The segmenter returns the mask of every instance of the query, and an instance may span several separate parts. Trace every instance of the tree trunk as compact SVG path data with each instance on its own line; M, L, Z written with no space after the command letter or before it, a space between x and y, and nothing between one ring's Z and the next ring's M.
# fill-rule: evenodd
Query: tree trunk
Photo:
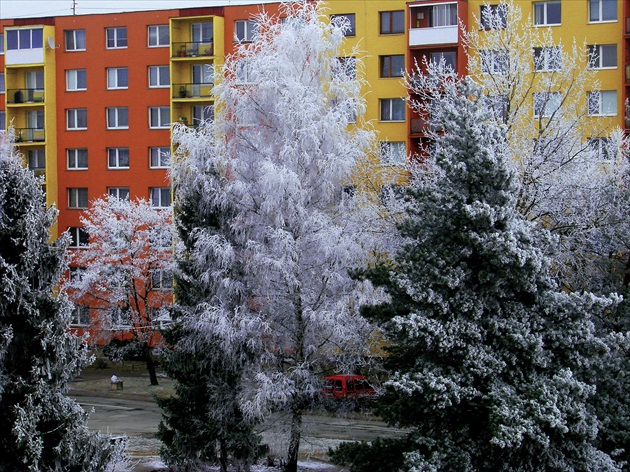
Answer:
M221 472L228 472L228 456L227 445L226 440L222 438L222 439L219 440L219 450L220 448L219 458L220 468Z
M295 408L292 412L290 435L290 439L287 460L284 468L284 472L297 472L298 455L301 437L302 425L302 415L299 409Z
M147 349L146 358L146 364L147 368L150 378L150 383L153 387L158 385L158 381L156 373L156 369L155 364L151 355L151 353L149 349Z

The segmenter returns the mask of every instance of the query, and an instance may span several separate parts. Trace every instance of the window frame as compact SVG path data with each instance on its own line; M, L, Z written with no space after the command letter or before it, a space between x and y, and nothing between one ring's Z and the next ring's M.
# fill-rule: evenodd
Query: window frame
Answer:
M90 307L85 305L74 305L72 310L71 317L70 326L77 327L85 327L91 325L91 316ZM70 280L77 280L72 276L73 270L74 269L76 273L81 271L81 269L85 270L85 268L75 267L70 267Z
M546 91L542 92L534 92L533 96L534 106L534 118L537 119L544 118L548 118L554 114L561 106L562 96L561 92L555 91L552 92ZM558 97L560 100L556 107L552 110L547 109L550 103L553 105L553 101L548 98L550 97ZM546 96L546 97L542 103L537 98L542 95ZM538 106L539 102L545 108L542 109Z
M485 4L480 6L479 26L481 30L504 29L507 27L508 11L508 4ZM500 19L500 24L497 28L493 28L487 21L490 17ZM487 9L489 13L485 13Z
M543 47L538 47L534 48L534 72L553 72L562 70L564 65L562 62L562 50L561 46L547 46ZM558 64L554 64L553 60L558 58L559 57L561 62Z
M130 191L129 187L108 187L107 190L107 194L110 196L116 197L116 198L124 200L129 200L130 198ZM122 193L126 193L127 194L122 197L119 195Z
M438 56L444 58L445 66L449 67L454 71L452 72L457 72L457 51L431 51L428 55L428 62L437 64L439 61ZM446 58L452 58L452 62L451 60Z
M619 14L617 6L617 0L588 0L588 23L609 23L618 21ZM612 19L602 19L604 15L604 5L607 1L614 5L615 9L615 17ZM593 12L592 8L595 3L597 6L597 13L598 19L593 19Z
M106 107L106 128L109 130L125 129L129 129L129 116L128 107Z
M86 31L85 29L75 29L71 30L64 30L65 52L79 52L87 50ZM69 48L69 34L73 35L72 36L72 42L75 47ZM77 39L77 33L82 33L81 38ZM82 42L84 47L78 47L81 46L76 44Z
M173 287L173 272L166 269L155 269L151 271L151 284L152 290L163 291L172 291Z
M70 241L69 248L78 249L86 249L89 245L89 234L84 227L80 226L73 227L68 227L66 231L70 236Z
M66 159L67 169L72 171L77 170L88 170L88 148L67 148L66 151ZM82 158L81 154L84 154L84 158L85 166L81 165ZM84 150L84 153L80 152Z
M107 147L107 166L108 170L128 170L130 167L130 155L128 147ZM126 166L124 163L126 159ZM122 160L123 164L120 164Z
M239 19L234 21L234 38L236 43L246 43L255 41L257 33L257 21L253 19ZM240 37L239 32L239 28L242 24L242 38Z
M86 69L69 69L65 71L66 73L66 91L70 92L83 91L87 91L87 73ZM85 84L84 88L79 87L79 73L83 71L83 80ZM71 88L70 85L71 80L70 79L73 74L74 76L74 82L78 85L74 88Z
M160 24L156 25L147 25L147 47L151 48L168 47L170 46L170 33L168 24L164 25L165 24ZM160 42L161 35L159 31L163 28L167 29L166 30L166 43L164 44ZM156 39L155 44L151 44L151 32L152 28L155 28L155 37Z
M405 71L406 70L405 63L405 54L392 54L390 55L383 55L379 56L379 78L399 78L404 77ZM394 58L402 58L402 68L399 74L394 74ZM389 65L387 68L384 64L389 60ZM388 69L388 73L386 74L386 69Z
M611 156L609 147L612 140L608 137L592 137L587 139L587 144L592 151L595 152L600 159L606 161L612 160L614 156Z
M128 43L127 26L118 26L116 27L109 27L105 28L105 41L106 49L110 50L113 49L123 49L128 48ZM124 31L123 35L119 34Z
M379 121L384 122L404 122L406 119L406 100L403 98L397 97L395 98L383 98L379 99ZM396 113L395 106L396 103L400 103L402 106L403 117L399 119L394 119L395 111ZM383 113L385 104L388 108L387 113ZM389 116L384 116L386 114Z
M533 2L533 10L534 26L539 27L560 26L562 23L562 5L560 0L547 0L549 1ZM558 5L560 9L559 12L559 21L556 23L550 23L548 18L549 16L549 5ZM542 22L538 22L539 20L537 10L538 5L539 6L543 7L543 15Z
M162 209L172 208L171 187L151 187L149 190L149 199L153 208ZM168 205L164 205L164 195L168 195Z
M603 117L616 116L618 115L617 96L617 90L600 90L598 91L591 91L587 92L587 110L588 116L595 117ZM607 112L609 107L606 107L606 103L611 103L610 98L613 97L612 103L614 106L614 112ZM594 108L593 105L598 109L593 112ZM605 97L609 97L606 101Z
M28 168L33 171L38 171L45 170L46 166L46 162L45 149L43 148L39 148L37 149L29 149L26 155ZM34 160L37 161L37 165L33 166L33 158L34 154L36 156Z
M149 88L170 88L170 65L152 65L148 67L148 84ZM167 83L165 84L161 82L162 77L162 73L164 68L166 68L166 77ZM155 78L157 78L157 84L152 83L153 74L151 73L155 70Z
M166 146L154 146L149 148L149 168L154 169L165 169L170 168L170 147ZM167 155L166 164L164 164L164 160L163 156Z
M382 165L404 167L407 163L408 158L407 143L404 141L379 141L379 159ZM402 159L394 159L391 157L402 157ZM401 154L400 149L401 147L403 151Z
M616 69L619 63L617 55L618 53L617 43L611 44L601 44L589 45L587 46L588 54L588 67L592 69ZM614 49L614 58L615 64L611 66L609 65L604 66L602 63L605 55L601 52L605 49ZM597 50L597 54L592 53ZM596 60L597 64L594 64Z
M39 49L43 48L43 27L34 27L32 28L23 28L6 30L7 38L7 50L13 50L17 51L22 50ZM15 35L15 47L11 47L10 42L13 42L12 35ZM28 38L25 37L24 33L28 33ZM37 31L39 32L37 35L33 34Z
M335 18L346 18L350 27L347 31L344 31L344 37L356 37L356 13L343 13L341 14L334 14L330 16L331 21Z
M497 74L506 74L509 69L509 52L505 49L498 49L496 50L481 50L479 54L482 74L486 74L490 75Z
M129 81L128 67L124 66L125 67L110 67L106 68L106 82L107 90L121 90L128 89ZM123 70L125 74L124 78L120 75ZM126 82L126 85L121 85L120 82Z
M75 209L84 210L88 208L89 204L88 187L67 187L67 195L68 199L67 204L68 209Z
M88 130L88 123L87 108L70 108L66 110L66 130L73 131ZM84 116L85 126L79 126L81 120L80 111ZM75 126L71 126L71 121L74 121Z
M379 35L396 35L405 33L405 10L392 10L390 11L379 11ZM399 15L397 14L402 14L401 24L397 26L397 22L394 14ZM386 16L389 18L385 21ZM384 26L387 24L387 27Z
M201 21L203 22L192 23L190 26L190 37L192 43L209 43L213 42L214 38L214 23L211 21ZM211 37L207 38L204 34L204 25L210 25ZM195 30L196 26L200 28L198 34Z
M166 106L153 106L148 108L149 122L149 129L170 129L170 107ZM157 117L159 122L156 126L153 122L153 112L157 110ZM166 123L163 123L163 119L162 114L166 111L167 118L166 119Z

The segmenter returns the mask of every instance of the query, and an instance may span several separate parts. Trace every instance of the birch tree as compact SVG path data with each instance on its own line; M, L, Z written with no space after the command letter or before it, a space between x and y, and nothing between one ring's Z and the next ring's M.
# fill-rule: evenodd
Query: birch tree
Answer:
M8 133L0 132L0 271L3 287L0 297L0 345L2 349L0 372L2 387L0 394L0 471L103 471L122 455L121 446L110 443L110 438L89 431L86 424L87 415L78 404L67 396L68 385L88 362L84 341L68 331L72 307L63 293L56 289L65 266L64 253L67 243L64 237L51 243L49 230L56 218L56 210L47 207L40 181L28 170L23 167L23 157L15 152Z
M72 301L77 305L90 307L93 314L90 327L96 342L110 341L115 338L130 339L139 349L146 363L152 385L158 385L152 350L160 343L158 334L160 318L166 314L164 308L172 303L172 216L170 211L153 208L147 200L130 200L109 196L90 203L90 208L83 214L81 221L89 236L89 245L72 253L72 263L77 269L66 282Z

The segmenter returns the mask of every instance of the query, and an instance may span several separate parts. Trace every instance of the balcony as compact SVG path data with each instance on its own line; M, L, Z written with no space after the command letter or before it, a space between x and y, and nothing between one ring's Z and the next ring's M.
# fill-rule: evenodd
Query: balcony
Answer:
M187 99L208 98L212 96L212 88L215 87L213 83L177 83L172 85L172 99Z
M459 39L458 12L458 8L457 3L450 3L445 3L426 5L411 5L409 11L411 22L411 27L409 31L409 47L457 44Z
M15 128L15 143L26 143L41 142L45 141L45 133L44 129L38 128Z
M430 132L436 132L440 131L441 127L437 124L432 122L430 118L426 117L421 117L417 118L410 118L410 131L411 135L418 135L423 136Z
M44 90L42 89L20 88L22 89L7 89L7 104L36 103L40 104L44 102Z
M213 42L174 42L172 45L172 50L173 58L185 58L208 57L214 54Z

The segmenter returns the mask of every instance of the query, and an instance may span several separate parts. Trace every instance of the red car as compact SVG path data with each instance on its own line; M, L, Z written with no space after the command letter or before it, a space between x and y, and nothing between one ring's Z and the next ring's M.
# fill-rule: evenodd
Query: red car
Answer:
M372 397L377 393L373 387L369 384L365 376L349 374L344 374L340 375L327 376L324 381L324 386L322 390L322 394L324 398L335 399L364 399Z

